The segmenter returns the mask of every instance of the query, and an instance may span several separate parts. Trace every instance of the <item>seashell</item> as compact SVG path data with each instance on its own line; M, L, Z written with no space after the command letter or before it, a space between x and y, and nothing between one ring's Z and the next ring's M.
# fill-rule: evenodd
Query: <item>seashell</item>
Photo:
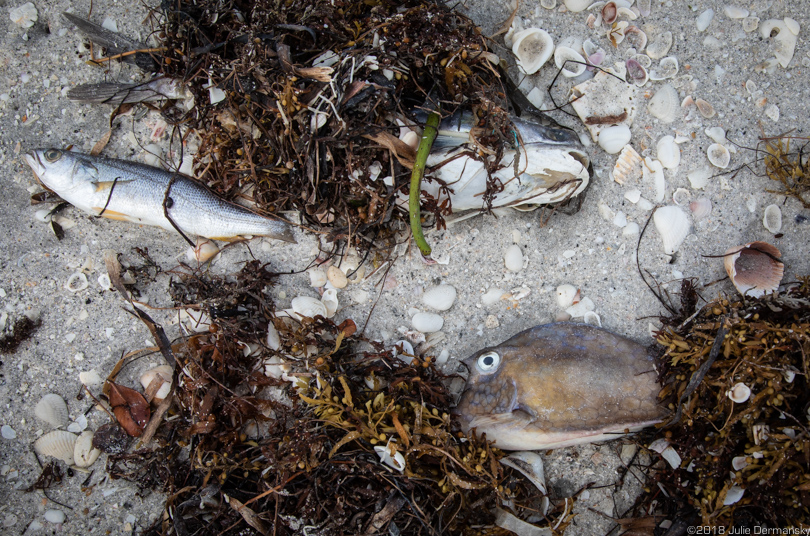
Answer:
M579 301L575 303L570 307L566 308L565 312L569 314L573 318L580 318L590 311L595 311L595 305L593 301L588 297L584 297Z
M66 517L65 513L60 510L54 509L49 509L44 512L43 518L47 521L54 524L61 524L66 521Z
M507 457L500 458L500 463L518 471L526 477L529 481L535 485L542 495L547 495L547 489L543 462L541 456L535 452L524 451L510 453Z
M666 438L660 438L651 443L648 448L653 451L658 452L670 465L674 469L679 469L682 459Z
M415 354L413 346L409 341L403 339L398 341L394 343L393 348L394 357L395 355L408 364L412 361Z
M748 465L747 458L746 456L737 456L732 459L731 465L734 471L739 471L744 468Z
M642 158L632 146L626 145L621 151L614 166L613 173L613 178L617 183L622 184L631 179L639 179L641 175L641 168Z
M634 222L628 222L626 226L623 228L622 233L623 236L634 236L639 234L640 230L638 223Z
M688 217L684 211L676 206L671 205L659 208L656 210L653 217L655 226L663 243L664 253L668 255L673 255L677 250L689 233L690 225Z
M593 311L587 311L583 316L583 323L591 325L598 327L602 327L601 320L598 314Z
M743 383L737 383L726 393L729 398L736 403L742 403L748 400L751 394L751 390L748 386Z
M186 258L189 262L196 261L200 263L204 263L211 259L219 253L219 249L215 242L205 239L198 238L194 247L189 247L186 251Z
M39 419L47 423L56 428L64 426L68 420L68 408L66 402L60 395L53 393L49 393L42 397L35 407L35 416Z
M532 105L539 110L543 109L544 107L545 96L543 91L539 87L535 87L528 93L527 98Z
M206 312L190 309L181 309L178 314L183 326L189 330L196 333L204 333L209 331L212 324L210 316Z
M614 154L618 153L629 143L632 136L630 129L626 124L620 124L607 127L603 129L599 132L597 142L608 154Z
M703 12L697 17L696 21L697 31L702 32L706 30L710 24L714 16L714 10L710 8Z
M794 19L790 18L783 18L785 25L788 29L794 36L798 36L800 30L800 26L799 22Z
M304 317L313 318L319 315L325 318L327 317L327 307L318 299L306 296L299 296L292 299L291 304L292 311L300 317Z
M650 15L651 9L651 0L637 0L636 4L639 10L640 15L646 17Z
M664 169L660 162L647 157L644 162L645 164L643 168L643 180L646 182L652 182L655 193L655 202L662 202L664 199L666 191L666 183L663 169Z
M332 318L335 314L338 308L339 304L337 296L337 289L326 289L323 294L321 300L326 309L326 318Z
M443 328L444 320L439 314L423 312L422 313L418 313L412 317L412 325L414 329L423 333L432 333L440 331Z
M523 268L524 260L523 254L521 248L517 244L513 244L509 246L504 254L504 264L507 269L512 272L518 272Z
M774 104L769 104L765 109L765 115L769 117L773 122L778 122L780 115L780 111L778 107Z
M603 21L608 24L612 24L617 19L618 15L616 3L613 1L609 1L602 7L601 14Z
M710 145L707 151L707 156L711 164L719 168L723 169L727 168L730 162L730 154L727 148L721 144L715 143Z
M771 204L764 209L763 223L764 227L769 231L774 234L778 233L781 229L782 223L782 216L780 208L776 204Z
M705 118L710 118L715 115L715 111L711 104L706 101L699 98L694 101L701 115Z
M326 271L321 267L312 267L308 272L310 279L310 286L318 288L322 287L326 284L328 280Z
M677 58L673 56L669 56L662 59L659 63L658 69L650 72L649 77L653 80L662 80L674 77L678 72L679 67Z
M568 284L564 284L557 287L556 292L556 298L558 306L565 309L574 304L578 297L579 291L575 286Z
M690 182L690 185L695 189L703 189L708 183L708 179L713 175L711 168L708 166L704 166L704 167L693 170L686 175Z
M33 26L38 19L38 13L36 8L33 3L28 2L20 6L11 9L9 13L10 20L22 28L29 28Z
M624 198L634 204L638 203L641 198L641 191L638 189L633 189L626 192L625 191Z
M262 361L263 369L263 373L266 377L270 377L287 381L289 377L285 374L291 370L291 365L281 357L277 356L272 356Z
M646 33L635 25L629 25L625 30L625 41L629 46L634 48L639 51L644 50L647 45L648 39Z
M694 220L699 221L706 218L711 214L712 206L711 200L706 197L702 197L690 202L689 206Z
M658 60L666 56L672 46L673 38L671 31L666 31L655 36L651 42L647 45L646 53L651 59Z
M557 4L556 0L541 0L540 3L543 8L550 10L555 8Z
M513 40L512 51L516 57L518 66L527 74L534 74L546 63L551 56L554 48L553 40L547 32L538 28L529 28L513 34Z
M586 62L585 58L573 49L569 47L559 46L554 50L554 58L555 64L561 71L563 76L571 78L576 77L585 72L586 66Z
M588 8L591 4L593 0L564 0L564 4L567 9L572 12L579 12L584 10Z
M726 271L735 287L741 295L757 298L777 290L783 276L784 265L779 259L781 252L774 246L765 242L759 241L728 249L724 255L724 264Z
M738 502L742 499L745 490L738 485L734 484L729 488L723 501L723 505L726 506L734 504Z
M613 23L609 32L608 37L614 47L617 48L620 43L622 43L625 37L625 30L630 24L626 21L619 21Z
M73 293L75 293L85 289L89 286L87 278L85 274L79 271L72 274L68 279L65 284L65 289Z
M725 5L724 8L724 13L728 18L735 19L741 19L749 16L749 12L747 9L732 5Z
M649 113L660 120L665 123L670 123L676 119L680 108L679 98L677 90L671 84L664 84L655 94L650 100L647 107Z
M668 135L663 137L657 142L656 149L656 156L663 167L667 169L673 169L677 168L680 162L680 150L673 136Z
M380 458L381 462L400 472L404 471L406 464L404 456L394 448L394 455L391 454L389 446L375 446L374 449Z
M649 75L645 67L632 57L625 62L625 66L627 73L627 81L632 83L640 87L646 84L649 79Z
M637 13L634 10L624 6L621 6L616 9L619 17L623 16L631 20L636 20L638 17Z
M279 350L281 347L281 338L279 333L272 320L268 324L268 331L266 341L268 347L272 350Z
M494 304L501 300L506 292L498 288L490 288L487 292L483 294L482 298L482 302L485 306Z
M153 382L156 382L156 387L151 388L156 389L152 397L152 401L159 404L169 395L171 387L173 371L172 367L168 365L159 365L148 370L141 375L139 380L145 392Z
M683 188L677 188L673 194L672 198L674 203L679 206L686 204L686 203L691 195L687 189Z
M345 288L348 284L348 280L344 272L339 268L335 266L331 266L327 269L326 273L328 281L336 288L339 289Z
M759 29L762 37L766 39L770 38L774 40L773 47L773 52L779 64L784 68L790 63L794 54L797 41L797 36L799 29L798 23L792 19L786 19L782 21L775 19L770 19L762 23ZM787 20L791 21L788 26Z
M75 434L65 431L58 430L47 433L34 442L34 449L37 454L48 456L64 461L67 465L73 465L74 461L74 448L77 438Z
M457 294L456 290L453 286L444 284L436 286L429 289L422 295L422 302L427 306L438 311L445 311L451 308L455 301Z
M83 431L75 441L73 457L76 466L82 468L90 467L97 460L101 453L98 449L94 448L92 443L94 435L93 431Z
M726 139L726 135L725 130L720 127L715 126L705 129L704 133L711 139L716 143L722 144Z
M600 49L597 44L595 44L591 39L586 39L582 44L582 50L585 56L590 56L596 53Z
M760 19L754 16L750 16L743 19L742 25L743 29L746 33L750 33L758 29Z

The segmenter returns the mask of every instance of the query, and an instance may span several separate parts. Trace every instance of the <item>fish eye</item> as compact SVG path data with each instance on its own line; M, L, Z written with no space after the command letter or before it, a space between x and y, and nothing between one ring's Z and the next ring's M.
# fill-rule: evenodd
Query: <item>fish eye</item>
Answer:
M44 156L46 160L50 162L54 162L61 158L62 152L56 149L49 149L44 152Z
M501 359L498 353L494 351L490 351L479 356L476 362L477 368L482 372L487 373L493 371L498 368Z

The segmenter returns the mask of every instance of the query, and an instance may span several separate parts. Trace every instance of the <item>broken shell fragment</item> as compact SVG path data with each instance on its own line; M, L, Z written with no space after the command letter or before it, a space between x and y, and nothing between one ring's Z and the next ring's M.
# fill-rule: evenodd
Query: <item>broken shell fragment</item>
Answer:
M94 432L88 430L81 433L75 441L73 454L74 462L77 467L84 468L90 467L97 460L101 453L100 450L93 447L93 442Z
M155 389L152 401L156 403L162 402L169 394L171 386L173 371L172 367L168 365L161 365L152 368L143 373L139 380L145 391L148 390L152 382L156 382L152 389Z
M564 309L569 307L574 304L579 292L575 286L568 284L564 284L557 287L556 292L556 298L558 306Z
M613 178L617 183L622 184L631 179L639 179L641 176L641 167L642 159L638 152L630 145L626 145L621 151L616 161L613 172Z
M730 162L730 154L727 148L721 144L715 143L710 145L707 151L707 157L713 166L723 169L727 168Z
M782 67L787 67L794 55L799 27L798 23L792 19L786 19L782 21L775 19L770 19L762 23L759 29L761 36L765 39L771 38L773 41L773 53L779 63ZM787 21L790 21L789 26Z
M677 58L673 56L668 56L660 61L657 69L650 71L649 76L651 80L662 80L674 77L678 73L679 67Z
M781 252L774 246L765 242L758 241L729 249L724 256L724 264L726 271L735 287L742 295L758 298L777 289L782 279L784 271L784 264L780 261Z
M555 65L560 69L563 76L571 78L581 75L586 70L586 61L584 57L573 49L565 46L558 46L554 52L554 57Z
M335 314L339 306L336 289L331 288L325 290L322 296L321 301L326 309L326 318L332 318Z
M690 202L689 206L693 217L695 221L699 221L709 216L711 212L712 208L712 204L710 199L706 197L702 197Z
M774 234L778 233L781 229L782 223L782 216L780 208L776 204L771 204L764 209L763 223L764 227L770 232Z
M674 254L689 233L690 225L688 217L684 211L676 206L665 206L656 210L653 217L655 226L661 238L664 248L664 253L668 255Z
M63 426L68 422L68 408L66 402L60 395L54 393L50 393L43 396L37 404L35 408L35 416L39 419L47 423L56 428Z
M635 25L630 25L625 30L625 43L639 51L645 50L648 40L646 33Z
M65 431L57 430L48 433L39 438L34 444L34 449L37 454L48 456L64 461L67 465L73 465L74 461L74 449L77 438L75 434Z
M648 45L646 49L646 54L651 58L655 60L663 58L669 51L673 42L673 37L672 32L668 31L663 32L663 33L656 35Z
M554 48L553 40L547 32L538 28L529 28L516 33L512 37L513 41L512 50L517 60L519 67L527 74L534 74L546 63L551 56Z
M701 115L705 118L712 118L716 113L714 109L711 104L703 99L698 98L694 101Z
M671 169L677 168L680 162L680 149L673 136L668 135L661 138L657 143L656 147L657 151L656 156L664 168Z
M680 106L678 92L672 85L666 84L660 88L650 100L647 107L650 114L665 123L670 123L676 119Z
M714 10L710 8L701 13L696 20L697 31L702 32L706 30L710 24L714 16Z
M742 403L748 400L751 394L751 390L748 386L740 382L736 384L726 393L729 398L736 403Z
M318 299L306 296L299 296L292 299L291 306L293 312L302 317L306 317L313 318L319 315L325 318L327 317L327 307Z

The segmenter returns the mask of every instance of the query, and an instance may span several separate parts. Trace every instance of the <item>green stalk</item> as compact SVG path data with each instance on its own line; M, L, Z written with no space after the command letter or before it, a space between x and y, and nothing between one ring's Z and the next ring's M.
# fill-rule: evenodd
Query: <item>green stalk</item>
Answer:
M428 257L432 251L425 239L422 231L421 222L420 206L421 184L425 169L426 161L438 132L440 117L439 113L433 111L428 118L418 148L412 171L409 198L409 206L410 224L414 239L423 256Z

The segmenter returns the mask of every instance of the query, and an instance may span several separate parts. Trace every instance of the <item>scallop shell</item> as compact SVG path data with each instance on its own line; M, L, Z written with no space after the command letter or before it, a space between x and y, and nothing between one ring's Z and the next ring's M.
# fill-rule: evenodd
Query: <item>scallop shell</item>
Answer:
M35 413L36 417L56 428L64 426L68 420L68 408L66 402L60 395L54 393L50 393L43 396L37 404L35 408Z
M781 252L774 246L765 242L758 241L729 249L724 256L724 263L726 271L735 287L742 295L758 298L777 289L783 276L784 270L784 265L779 259Z
M663 32L663 33L656 35L648 45L646 49L646 54L652 59L657 60L666 56L672 46L673 40L672 32L668 31Z
M685 212L678 207L670 205L660 208L656 210L653 217L655 226L663 243L665 254L670 255L674 254L689 233L690 227L689 219Z
M98 449L94 448L92 442L93 442L94 432L90 431L83 431L75 441L73 456L74 460L76 466L82 468L90 467L97 460L101 453Z
M671 84L666 84L660 88L650 100L648 104L648 112L655 117L665 123L670 123L676 119L680 108L679 97L677 90Z
M647 45L648 39L646 33L635 25L630 25L625 30L625 43L639 51L644 50Z
M639 179L641 176L641 168L642 158L632 146L626 145L621 151L616 161L613 171L613 178L617 183L622 184L631 179Z
M751 389L745 384L740 382L736 384L726 393L729 398L736 403L742 403L748 400L751 394Z
M630 58L625 62L625 66L627 73L627 81L633 83L639 87L645 85L649 79L649 74L644 66L634 58Z
M306 296L299 296L292 299L291 306L293 312L302 317L306 317L313 318L318 315L322 316L326 319L327 315L327 307L318 299Z
M441 316L434 313L421 312L413 316L412 321L412 326L418 331L425 333L432 333L440 331L444 325L444 320Z
M678 72L679 67L677 58L673 56L668 56L660 61L657 70L651 70L649 74L650 79L655 80L662 80L674 77Z
M690 202L689 206L694 220L699 221L706 218L711 214L712 206L711 200L706 197L702 197Z
M337 289L325 289L321 301L326 309L326 318L332 318L335 314L339 306L337 295Z
M48 456L64 461L67 465L73 465L74 461L74 448L77 438L75 434L65 431L58 430L47 433L34 442L34 449L37 454Z
M657 143L656 150L657 148L656 156L664 168L671 169L677 168L680 162L680 150L673 136L668 135L661 138Z
M617 6L615 1L608 2L602 7L601 14L603 21L608 24L612 24L617 19L618 15Z
M444 284L436 286L429 289L422 295L422 302L427 306L438 311L445 311L451 308L455 301L457 294L456 290L453 286Z
M716 113L712 105L708 102L703 99L699 98L694 101L701 115L705 118L712 118Z
M551 56L554 48L553 40L547 32L538 28L529 28L516 33L512 36L513 42L512 49L520 68L527 74L534 74L546 63Z
M632 136L630 129L626 124L620 124L607 127L601 130L598 135L598 143L607 153L612 154L618 153L629 143Z
M730 162L730 154L727 148L721 144L715 143L710 145L707 151L707 157L713 166L723 169L727 168Z
M586 61L584 57L573 49L569 47L559 46L554 50L554 58L555 64L561 71L563 76L571 78L581 75L586 70Z
M764 209L763 224L766 229L772 233L776 234L781 230L782 222L782 216L780 208L776 204L771 204Z

